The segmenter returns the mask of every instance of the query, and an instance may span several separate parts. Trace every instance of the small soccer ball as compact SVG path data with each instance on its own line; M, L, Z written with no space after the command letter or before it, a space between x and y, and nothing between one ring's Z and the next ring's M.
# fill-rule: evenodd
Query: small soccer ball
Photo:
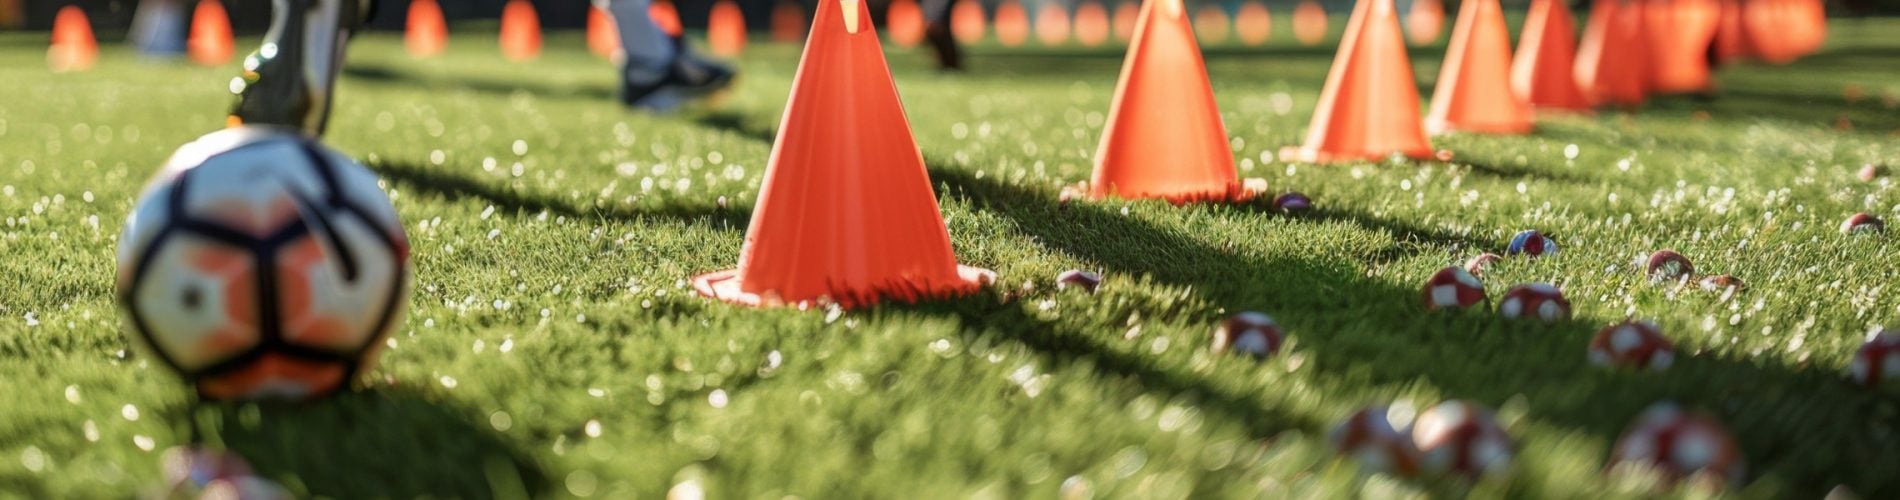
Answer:
M1644 265L1645 273L1652 281L1675 281L1694 274L1695 268L1688 258L1673 250L1661 250L1649 256Z
M1440 473L1452 473L1473 477L1499 475L1508 471L1514 454L1510 437L1496 421L1490 410L1475 403L1464 401L1448 401L1433 407L1418 416L1412 425L1411 434L1413 442L1421 454L1422 469Z
M1092 294L1098 287L1102 281L1102 276L1096 273L1082 270L1069 270L1056 275L1056 288L1061 291L1071 287L1076 287Z
M1330 435L1330 442L1338 455L1356 460L1362 469L1370 472L1409 476L1418 473L1420 459L1418 451L1408 436L1395 429L1388 418L1389 409L1383 406L1371 406L1354 413L1336 426Z
M1423 299L1427 309L1455 308L1460 309L1469 308L1485 301L1487 297L1480 281L1464 269L1454 266L1444 268L1438 271L1426 281L1423 287Z
M1874 164L1866 164L1858 171L1857 176L1860 180L1868 182L1873 182L1887 174L1887 169L1884 165Z
M1845 234L1853 234L1876 233L1884 231L1884 222L1880 219L1870 214L1862 212L1852 215L1841 224L1841 232Z
M1226 318L1214 332L1212 349L1216 352L1233 351L1246 354L1263 359L1276 353L1283 343L1285 336L1279 326L1267 315L1255 312L1242 312Z
M397 215L373 174L347 158L292 132L260 127L240 127L212 133L178 150L146 189L125 225L118 249L117 294L133 337L210 399L311 398L348 386L372 361L384 335L398 322L410 293L409 245Z
M1716 484L1740 482L1745 475L1745 465L1739 448L1725 427L1711 416L1684 411L1672 403L1665 402L1652 405L1639 416L1616 442L1610 460L1609 469L1614 472L1630 469L1654 471L1670 482L1697 476L1709 478Z
M1661 332L1659 327L1652 322L1631 320L1608 326L1598 331L1589 344L1588 360L1595 365L1610 367L1624 367L1661 371L1671 366L1675 358L1674 346Z
M1884 380L1900 378L1900 331L1887 330L1879 333L1860 347L1849 366L1849 376L1855 383L1868 387L1878 386Z
M1724 292L1731 289L1738 290L1745 289L1746 285L1741 279L1728 275L1716 275L1705 277L1699 280L1698 284L1703 290L1713 292Z
M1472 258L1464 264L1464 269L1474 276L1482 276L1486 270L1498 262L1503 260L1502 256L1492 253L1486 252Z
M1553 322L1570 319L1572 314L1571 305L1558 288L1553 285L1542 283L1532 283L1515 286L1506 292L1498 307L1500 315L1506 319L1535 318L1547 322Z
M1507 247L1506 254L1511 255L1522 255L1530 257L1539 257L1558 253L1558 246L1555 242L1536 230L1526 230L1516 234L1512 239Z
M1312 200L1305 195L1297 192L1289 192L1277 196L1273 201L1273 207L1277 210L1288 214L1302 213L1308 211L1312 208Z

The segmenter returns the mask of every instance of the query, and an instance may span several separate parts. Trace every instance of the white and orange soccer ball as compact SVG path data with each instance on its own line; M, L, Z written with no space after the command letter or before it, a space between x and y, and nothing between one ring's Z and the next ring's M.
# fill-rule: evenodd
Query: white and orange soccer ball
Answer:
M126 224L119 243L117 293L134 337L193 384L200 395L209 399L310 398L346 387L371 364L384 336L399 320L410 293L409 245L398 216L373 174L344 156L290 131L259 127L238 127L209 134L178 150L148 186Z
M1212 349L1216 352L1234 351L1260 358L1268 357L1276 353L1284 342L1285 334L1277 324L1267 315L1256 312L1242 312L1226 318L1215 331L1212 340Z
M1482 283L1463 267L1451 266L1439 270L1426 281L1422 289L1423 300L1427 309L1434 310L1445 308L1466 309L1480 304L1488 300Z
M1883 380L1900 378L1900 331L1886 330L1877 334L1861 346L1850 363L1849 376L1854 382L1863 386L1872 387L1878 386Z
M1474 478L1507 474L1510 468L1514 454L1511 438L1498 423L1490 410L1473 402L1463 401L1448 401L1435 406L1420 414L1413 423L1410 432L1414 444L1420 452L1422 469L1438 473L1452 473Z
M1615 444L1608 468L1612 472L1624 472L1630 469L1653 471L1672 482L1692 477L1710 478L1716 485L1739 482L1744 478L1745 466L1741 451L1726 428L1713 417L1684 411L1673 403L1664 402L1652 405L1643 412Z
M1614 366L1661 371L1670 367L1675 359L1674 345L1661 333L1660 327L1651 322L1631 320L1605 327L1595 335L1589 345L1588 358L1591 363L1601 366Z
M1420 459L1418 451L1409 437L1395 428L1388 417L1389 409L1384 406L1371 406L1354 413L1335 427L1330 436L1330 441L1336 453L1355 460L1362 469L1372 472L1410 476L1418 472Z
M1505 293L1498 306L1499 315L1507 319L1533 318L1548 322L1554 322L1571 318L1572 314L1571 305L1558 288L1553 285L1542 283L1532 283L1515 286Z

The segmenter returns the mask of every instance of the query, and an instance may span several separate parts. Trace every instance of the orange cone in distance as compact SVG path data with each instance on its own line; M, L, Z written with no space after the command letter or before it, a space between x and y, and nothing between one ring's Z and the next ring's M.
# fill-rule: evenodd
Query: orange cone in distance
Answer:
M1056 3L1051 2L1042 4L1037 13L1035 29L1038 40L1043 46L1054 46L1061 45L1067 42L1070 34L1070 22L1067 10L1063 6Z
M1579 86L1592 103L1627 107L1639 105L1647 98L1646 75L1648 64L1645 56L1641 8L1639 4L1624 4L1618 0L1603 0L1595 3L1578 48L1575 73Z
M745 240L737 269L696 276L693 287L702 295L745 306L808 305L830 301L845 307L867 306L885 299L909 301L971 292L995 279L992 272L958 265L922 157L912 135L869 14L861 0L820 0Z
M1310 46L1317 45L1324 41L1329 29L1327 12L1316 0L1302 0L1296 7L1293 14L1293 29L1296 40L1303 45Z
M1085 0L1077 9L1074 18L1074 36L1077 42L1086 47L1096 47L1106 42L1111 34L1111 25L1107 10L1101 3L1095 0Z
M1827 29L1824 7L1821 0L1748 0L1743 3L1743 22L1752 52L1761 60L1774 64L1786 64L1816 51L1825 43Z
M510 0L505 6L502 16L499 40L502 53L506 59L516 62L532 60L538 56L542 43L541 30L537 14L530 2L526 0Z
M1234 158L1193 29L1181 0L1149 0L1143 4L1112 102L1089 186L1091 198L1161 198L1174 203L1240 200L1249 197L1238 181Z
M1139 9L1135 1L1123 0L1117 5L1111 17L1112 29L1116 41L1126 42L1131 39L1134 31L1136 20L1139 14Z
M407 14L405 36L405 47L412 57L423 58L439 55L445 50L448 36L445 18L436 0L414 0L410 5Z
M1030 30L1027 12L1018 0L1005 0L996 10L994 21L994 27L998 41L1006 47L1014 47L1022 45L1029 38Z
M621 44L617 25L613 15L602 5L596 4L589 8L586 29L587 43L590 51L599 57L610 60L618 60L620 56Z
M806 35L806 18L804 12L795 0L780 0L774 8L772 20L772 40L779 43L797 43L803 40Z
M915 0L892 0L886 12L886 24L883 24L890 39L895 45L908 48L913 47L921 43L925 35L925 20L921 9Z
M1743 24L1743 8L1740 0L1721 0L1721 18L1712 48L1715 64L1725 64L1752 56Z
M1393 0L1359 0L1350 18L1309 129L1305 144L1292 153L1295 159L1308 162L1334 162L1384 159L1394 153L1417 159L1429 158L1432 154L1419 112L1420 102Z
M674 37L680 37L683 33L683 25L680 20L677 9L670 0L655 0L649 4L648 14L651 20L667 34Z
M1405 23L1405 30L1411 43L1415 45L1427 45L1437 41L1442 31L1444 10L1441 0L1412 0L1411 7L1406 16Z
M200 0L195 9L187 41L188 55L196 63L208 66L220 65L229 62L236 53L229 16L221 3L216 0Z
M982 40L987 31L987 20L982 3L978 0L957 0L952 8L951 17L953 36L958 43L975 43Z
M1588 112L1593 108L1575 78L1576 38L1574 19L1564 0L1532 0L1520 38L1511 70L1511 89L1518 96L1524 99L1537 111Z
M1199 40L1209 44L1219 44L1225 42L1232 27L1228 16L1223 8L1217 4L1209 4L1202 7L1195 15L1193 25Z
M60 9L56 14L48 54L49 68L55 72L72 72L89 70L97 61L97 42L88 18L82 9L75 5L69 5Z
M743 13L738 5L732 0L718 0L713 4L709 15L707 29L708 50L717 55L731 57L741 54L746 46L747 28Z
M1708 52L1721 21L1721 8L1719 0L1652 0L1643 8L1645 27L1667 27L1662 29L1647 29L1650 70L1648 80L1653 91L1659 93L1700 93L1712 91L1713 87L1708 59Z
M1463 0L1437 83L1426 124L1427 131L1434 134L1455 131L1501 134L1526 134L1533 129L1531 106L1510 89L1511 53L1509 34L1499 0Z
M1240 6L1235 16L1235 30L1237 37L1244 45L1257 46L1265 44L1270 38L1271 32L1271 14L1266 6L1257 1L1248 1Z

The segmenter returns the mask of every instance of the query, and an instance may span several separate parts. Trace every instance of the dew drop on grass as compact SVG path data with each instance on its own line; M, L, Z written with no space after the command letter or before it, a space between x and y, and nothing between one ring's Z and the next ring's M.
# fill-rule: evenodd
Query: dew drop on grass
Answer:
M507 413L503 411L494 411L489 417L489 422L492 428L498 431L504 432L509 430L512 426L512 417Z
M75 385L70 385L66 387L64 392L65 398L69 403L78 404L81 402L81 394L79 388Z
M30 472L35 473L42 472L46 465L46 455L36 446L28 445L22 452L20 457L22 465Z
M708 404L714 408L719 409L723 409L728 405L729 401L728 395L725 390L713 390L708 396Z
M600 423L596 420L591 420L591 419L584 424L584 432L588 437L596 438L600 436L602 431Z
M98 442L100 438L100 434L96 423L92 420L88 419L82 423L82 433L85 439L89 442Z
M444 387L448 389L454 389L458 385L458 381L454 378L446 375L439 378L439 383Z
M155 447L156 443L154 438L142 435L134 435L133 440L134 444L143 451L152 451Z
M593 473L583 470L577 470L567 475L564 482L568 492L577 497L588 497L595 493L598 486L598 479ZM676 498L669 494L668 499Z
M137 407L131 404L125 404L121 410L121 416L128 421L137 421L140 417L140 413Z

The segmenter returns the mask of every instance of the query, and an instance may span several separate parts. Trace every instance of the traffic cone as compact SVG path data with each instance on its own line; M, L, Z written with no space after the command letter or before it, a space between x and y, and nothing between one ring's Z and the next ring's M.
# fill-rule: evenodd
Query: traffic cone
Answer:
M1089 186L1091 198L1164 199L1176 204L1197 201L1229 201L1250 198L1237 179L1235 161L1193 29L1180 0L1149 0L1142 5L1108 116Z
M1824 6L1821 0L1748 0L1743 3L1743 22L1752 53L1762 60L1774 64L1786 64L1816 51L1825 43L1827 30Z
M1420 101L1393 0L1359 0L1342 36L1342 41L1321 96L1304 145L1292 153L1294 158L1308 162L1334 162L1382 159L1394 153L1421 159L1430 157L1432 153L1419 113Z
M1718 64L1726 64L1752 56L1750 52L1743 22L1743 8L1739 0L1722 0L1720 20L1714 41L1711 48L1713 63Z
M1511 71L1511 88L1514 93L1528 102L1536 111L1589 112L1592 107L1580 87L1574 72L1576 63L1575 28L1571 12L1563 0L1532 0L1520 38Z
M1077 42L1086 47L1096 47L1106 42L1111 34L1111 25L1107 10L1101 3L1095 0L1085 0L1077 9L1074 18L1074 36Z
M737 268L694 277L694 288L702 295L745 306L808 306L831 302L844 307L867 306L886 299L905 301L968 293L995 280L990 271L958 265L922 157L912 135L870 16L861 0L820 0L767 169Z
M1646 56L1641 6L1634 3L1624 4L1619 0L1599 0L1593 5L1589 21L1578 48L1575 73L1579 86L1593 104L1629 107L1639 105L1647 98L1646 75L1648 64Z
M779 43L797 43L803 40L806 35L806 20L804 12L795 0L780 0L774 9L772 21L772 40Z
M1030 30L1027 12L1018 0L1005 0L996 10L993 22L998 42L1007 47L1014 47L1022 45L1029 38Z
M60 9L55 16L50 45L48 51L48 65L53 72L72 72L89 70L97 61L97 43L87 16L81 8L75 5L69 5Z
M412 57L423 58L439 55L445 50L448 35L445 18L436 0L414 0L410 5L407 14L405 36L405 47Z
M1256 1L1248 1L1240 6L1235 16L1235 30L1238 38L1244 45L1257 46L1265 44L1270 38L1271 32L1271 14L1266 6Z
M1293 13L1293 29L1296 40L1303 45L1310 46L1317 45L1325 39L1329 29L1328 17L1324 7L1314 0L1302 0L1296 7Z
M743 12L733 0L718 0L713 4L709 14L707 29L707 41L709 50L716 55L731 57L741 54L746 46L747 28Z
M612 61L620 60L622 47L616 22L612 14L601 4L597 3L590 8L587 21L587 41L590 51L600 57Z
M676 38L683 35L683 27L676 8L670 0L655 0L649 4L648 14L651 20L667 34Z
M1111 17L1114 37L1118 41L1127 43L1132 37L1139 12L1137 4L1132 1L1124 0L1118 4Z
M1043 46L1056 46L1066 43L1070 34L1070 22L1067 10L1062 6L1056 3L1044 3L1038 10L1035 22L1035 29L1038 40Z
M506 59L516 62L528 61L537 57L541 49L541 30L538 17L531 3L526 0L510 0L505 6L502 14L499 41L502 53Z
M1426 124L1428 132L1435 134L1457 131L1499 134L1527 134L1533 129L1531 107L1510 88L1511 50L1508 29L1498 0L1463 0L1436 86Z
M200 65L215 66L229 62L235 53L232 30L229 17L223 6L216 0L200 0L195 8L187 44L189 57Z
M1721 7L1718 0L1650 0L1643 9L1645 27L1667 27L1663 29L1646 29L1649 45L1649 86L1656 93L1705 93L1713 90L1708 57L1708 52L1721 21Z
M987 30L987 18L980 0L956 0L951 12L953 36L960 43L975 43L982 40Z
M1231 29L1231 23L1224 9L1218 4L1209 4L1204 6L1196 13L1193 24L1197 37L1209 44L1219 44L1225 41Z
M1442 31L1444 9L1441 0L1413 0L1405 20L1405 31L1411 43L1415 45L1427 45L1437 41Z

